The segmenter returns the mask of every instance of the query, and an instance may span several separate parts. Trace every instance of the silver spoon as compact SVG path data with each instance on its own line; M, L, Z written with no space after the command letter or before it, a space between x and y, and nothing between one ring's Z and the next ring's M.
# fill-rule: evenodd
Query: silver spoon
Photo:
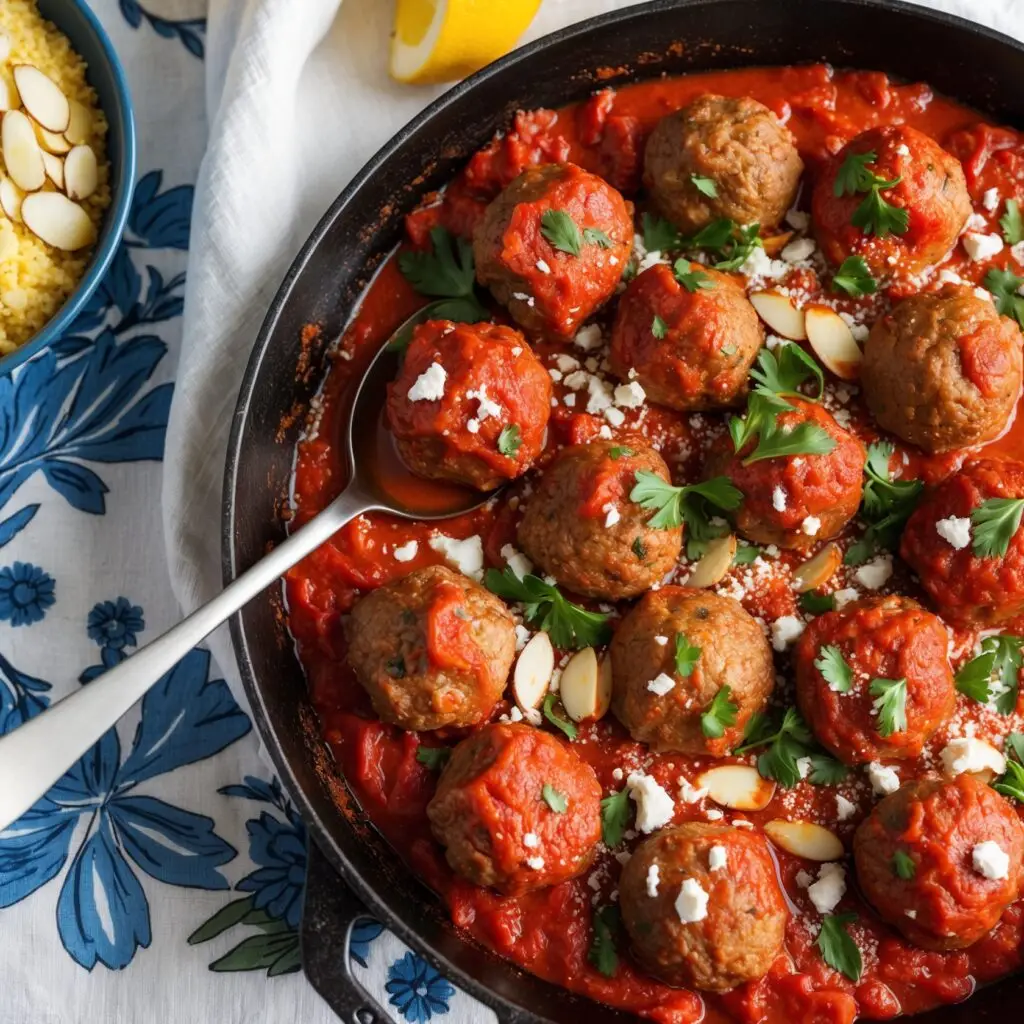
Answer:
M492 495L446 485L434 489L447 504L424 509L389 495L378 475L375 448L387 383L395 378L400 358L389 342L374 357L357 387L347 422L345 445L351 477L346 489L320 513L226 587L218 596L129 658L0 739L0 831L10 826L34 805L149 689L210 633L355 517L376 510L425 521L443 519L472 510ZM402 325L391 338L399 338L425 317L421 310Z

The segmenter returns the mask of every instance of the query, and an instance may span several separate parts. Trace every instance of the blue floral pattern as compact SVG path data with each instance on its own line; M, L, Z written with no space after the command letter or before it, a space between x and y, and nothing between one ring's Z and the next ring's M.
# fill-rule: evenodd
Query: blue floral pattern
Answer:
M206 28L206 20L201 18L181 20L166 19L153 14L136 0L119 0L120 10L126 20L133 28L138 29L144 21L161 37L169 39L177 38L191 54L202 60L204 56L203 36Z
M421 957L409 950L401 959L395 961L389 969L386 989L390 995L390 1003L398 1008L405 1020L415 1024L424 1024L437 1015L449 1013L449 1002L455 993L454 987L434 968Z
M43 619L47 609L55 603L55 581L50 575L37 566L16 561L13 566L0 568L0 620L8 620L13 627L30 625Z

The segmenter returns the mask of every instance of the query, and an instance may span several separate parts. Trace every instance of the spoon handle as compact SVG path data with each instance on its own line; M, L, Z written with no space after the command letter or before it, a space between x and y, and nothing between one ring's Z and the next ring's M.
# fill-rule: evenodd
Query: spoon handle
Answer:
M354 517L376 506L352 487L309 522L227 586L218 596L116 667L61 700L0 739L0 831L10 826L36 803L109 729L199 642Z

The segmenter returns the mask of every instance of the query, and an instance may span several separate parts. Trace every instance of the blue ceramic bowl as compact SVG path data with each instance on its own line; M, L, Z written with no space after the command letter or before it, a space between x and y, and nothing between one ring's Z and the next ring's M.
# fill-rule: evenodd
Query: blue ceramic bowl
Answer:
M55 24L69 39L73 47L88 65L87 79L96 91L109 124L107 142L111 173L112 202L104 220L96 248L84 277L62 307L41 331L10 355L0 358L0 373L7 373L65 333L99 285L120 243L129 214L136 175L136 140L134 114L126 76L111 41L86 0L38 0L38 8L42 16Z

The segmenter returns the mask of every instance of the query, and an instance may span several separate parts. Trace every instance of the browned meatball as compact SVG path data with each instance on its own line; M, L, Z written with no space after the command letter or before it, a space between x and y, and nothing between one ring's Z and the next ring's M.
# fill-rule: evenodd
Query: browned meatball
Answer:
M771 651L760 627L736 600L707 591L669 586L647 593L617 627L610 649L613 679L612 710L634 738L657 750L722 756L738 743L750 718L764 707L775 683ZM735 720L720 731L714 728L713 716L702 722L702 716L722 689L735 709Z
M620 883L620 903L623 922L630 937L633 954L644 970L668 984L722 992L765 975L777 956L782 952L788 913L768 847L762 835L724 825L689 822L679 827L661 832L642 843L624 867Z
M676 563L681 549L682 528L654 529L647 524L652 514L628 498L639 472L652 473L668 482L669 470L658 452L634 442L595 441L564 448L542 473L518 529L519 546L546 573L571 590L583 595L614 600L636 596L664 577Z
M978 297L970 287L946 286L938 293L914 295L904 299L875 323L865 345L861 377L866 403L880 426L926 451L935 453L982 444L1002 434L1015 408L1022 385L1022 338L1020 329L1012 319L999 315L991 302Z
M509 311L513 318L528 331L564 338L573 336L581 324L613 294L632 251L633 231L631 209L619 193L603 179L572 164L549 164L524 170L488 207L474 235L474 253L477 277Z
M590 865L601 836L600 810L601 790L593 769L579 758L572 749L550 734L526 725L494 723L481 728L455 748L426 811L435 837L445 848L449 866L471 882L513 895L556 884L579 874Z
M759 223L763 228L777 226L794 200L803 165L791 135L768 108L750 97L734 98L702 94L687 107L661 119L651 135L646 146L644 180L659 211L685 233L691 234L718 218L729 218L742 225ZM706 179L703 192L693 179Z
M986 935L1021 891L1024 829L1016 812L998 793L972 776L963 773L952 780L924 778L906 784L880 802L858 828L854 840L854 854L859 886L880 916L914 944L928 950L950 950L968 947Z
M484 720L502 694L515 653L515 621L502 601L473 581L443 566L429 566L378 588L361 599L353 609L348 627L348 660L359 682L367 691L381 720L409 730L433 730L448 726L469 726Z

